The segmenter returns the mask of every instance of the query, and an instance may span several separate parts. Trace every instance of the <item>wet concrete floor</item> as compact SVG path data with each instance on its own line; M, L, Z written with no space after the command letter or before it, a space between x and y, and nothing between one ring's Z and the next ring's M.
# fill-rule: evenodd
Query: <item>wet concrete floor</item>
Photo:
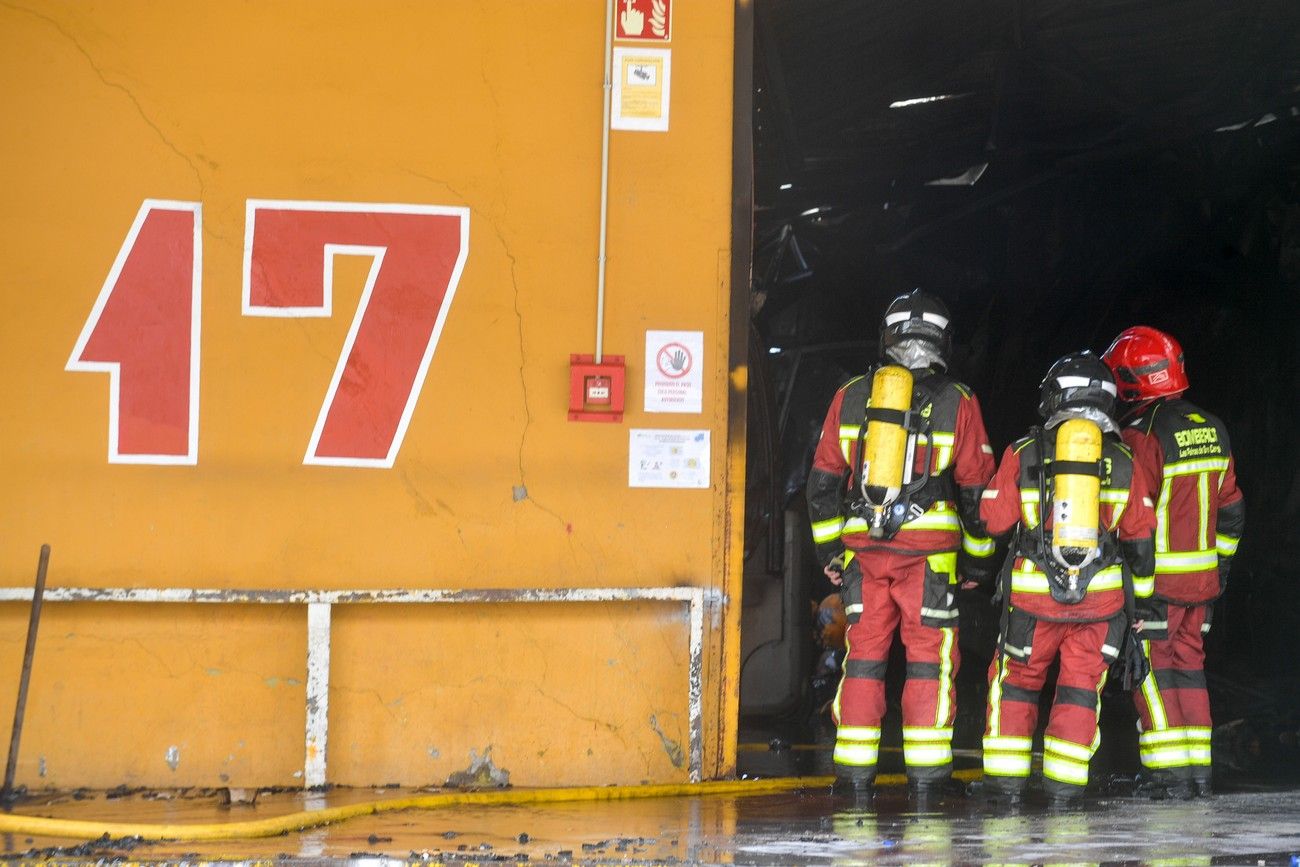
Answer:
M1128 797L1090 797L1079 808L1061 812L1031 805L1014 814L957 793L921 812L900 788L883 789L870 809L821 788L789 794L744 797L714 796L516 806L461 807L380 814L273 838L213 843L106 843L14 835L1 841L0 863L187 862L244 862L271 859L291 864L348 862L363 867L415 862L453 863L698 864L792 865L797 864L1194 864L1289 865L1300 850L1300 791L1236 792L1188 802L1158 802ZM215 798L138 793L123 797L35 798L17 806L14 813L106 822L219 823L267 818L300 810L411 795L409 791L339 789L326 794L262 793L253 806L220 807Z

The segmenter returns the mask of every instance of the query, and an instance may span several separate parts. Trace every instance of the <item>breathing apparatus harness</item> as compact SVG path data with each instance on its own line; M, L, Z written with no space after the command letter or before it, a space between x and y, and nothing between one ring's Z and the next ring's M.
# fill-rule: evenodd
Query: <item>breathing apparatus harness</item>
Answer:
M904 524L920 517L939 499L952 499L954 495L951 466L938 473L932 472L934 448L933 426L930 415L936 397L927 382L929 374L914 381L914 388L924 398L920 408L903 410L865 406L857 440L853 474L857 496L851 497L847 503L848 512L868 522L870 537L878 539L892 539ZM908 433L904 459L902 484L896 497L878 502L869 489L865 467L867 424L872 421L881 422L903 428ZM913 478L918 440L923 436L925 440L922 465L925 471Z
M1057 552L1047 538L1046 519L1053 505L1054 483L1048 478L1066 474L1087 475L1102 479L1101 462L1047 460L1045 431L1040 427L1034 427L1033 434L1038 452L1039 464L1029 470L1037 478L1040 507L1039 521L1031 531L1020 535L1020 553L1035 564L1047 577L1050 592L1054 600L1062 604L1073 605L1083 601L1090 582L1101 570L1121 561L1114 533L1103 532L1096 548L1080 556L1073 550ZM1126 587L1132 582L1125 580Z

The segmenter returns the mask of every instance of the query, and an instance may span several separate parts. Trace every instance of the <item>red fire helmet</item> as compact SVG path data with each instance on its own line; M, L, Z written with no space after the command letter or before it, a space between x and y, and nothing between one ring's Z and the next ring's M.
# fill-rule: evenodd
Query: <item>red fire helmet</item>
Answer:
M1132 403L1180 394L1188 388L1182 348L1175 338L1157 329L1146 326L1133 326L1120 333L1101 357L1115 375L1121 401Z

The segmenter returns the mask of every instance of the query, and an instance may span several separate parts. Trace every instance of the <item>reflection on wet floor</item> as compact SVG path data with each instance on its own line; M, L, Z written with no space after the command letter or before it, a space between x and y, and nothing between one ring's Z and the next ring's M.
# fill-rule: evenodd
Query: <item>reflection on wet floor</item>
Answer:
M1300 852L1300 792L1239 792L1186 802L1161 802L1109 796L1088 798L1078 809L1054 812L1034 805L1012 814L956 792L920 811L903 788L883 788L869 807L820 788L789 794L750 797L718 796L513 806L466 807L381 814L274 838L216 843L96 843L74 846L70 840L13 836L3 841L5 859L43 858L65 863L109 858L142 861L354 860L368 865L410 860L459 863L785 864L1048 864L1052 863L1291 864L1291 853ZM325 794L263 793L253 806L221 807L213 796L157 798L157 793L34 800L17 806L17 813L87 820L184 823L209 823L265 818L311 807L311 800L334 806L402 795L410 792L338 789Z

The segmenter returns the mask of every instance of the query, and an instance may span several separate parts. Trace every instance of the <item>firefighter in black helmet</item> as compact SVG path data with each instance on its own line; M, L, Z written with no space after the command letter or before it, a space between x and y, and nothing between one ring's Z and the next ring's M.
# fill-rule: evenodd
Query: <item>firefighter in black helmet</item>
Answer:
M834 757L837 779L860 795L869 794L875 779L885 701L884 675L895 628L899 626L908 661L903 699L903 746L909 781L918 793L931 793L952 774L951 740L955 708L954 678L958 664L956 596L959 552L963 552L963 574L969 578L985 570L994 549L978 523L979 498L995 467L978 401L970 389L945 375L952 341L949 313L939 298L917 289L894 299L885 312L880 334L880 361L869 373L841 386L830 404L810 472L807 493L813 537L829 578L841 586L847 620L847 659L832 713L838 727Z

